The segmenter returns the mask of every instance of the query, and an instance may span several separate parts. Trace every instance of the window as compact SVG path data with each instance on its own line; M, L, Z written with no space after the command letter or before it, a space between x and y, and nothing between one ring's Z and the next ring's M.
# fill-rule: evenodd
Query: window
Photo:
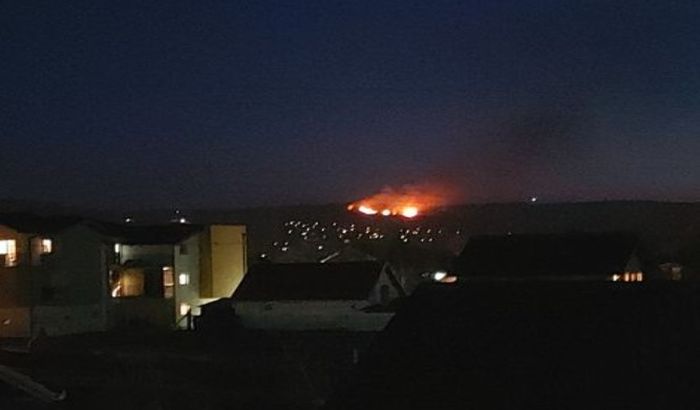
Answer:
M114 252L112 256L114 258L114 262L118 264L120 264L121 263L122 255L121 256L122 247L120 243L115 243L113 246L113 250Z
M613 281L632 282L641 282L644 280L644 276L642 272L627 272L622 275L613 275L612 278Z
M0 256L4 256L4 267L12 267L17 265L17 257L16 242L13 238L9 240L0 240Z
M189 314L191 309L191 307L189 304L185 303L181 303L179 306L179 312L181 316L184 316Z
M163 293L165 298L174 298L174 273L172 267L167 266L162 268L163 280Z
M178 276L178 281L179 285L189 285L190 283L190 275L187 273L180 273Z
M45 238L41 240L41 253L44 254L49 254L53 252L52 240L47 238Z
M32 237L30 241L30 250L29 254L30 258L30 262L32 266L41 266L48 259L44 259L54 252L53 240L49 238L43 237Z
M111 296L115 298L126 297L143 296L145 288L145 277L143 269L135 268L129 268L119 271L112 271L110 274Z

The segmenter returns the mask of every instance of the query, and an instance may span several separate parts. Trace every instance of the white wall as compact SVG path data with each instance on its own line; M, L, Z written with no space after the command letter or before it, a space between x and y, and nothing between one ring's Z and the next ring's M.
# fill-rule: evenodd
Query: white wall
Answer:
M364 331L378 331L383 329L392 317L394 313L366 313L360 310L369 304L365 301L359 300L355 301L285 301L263 302L234 302L234 307L244 326L252 328L286 330L341 330Z
M200 241L203 235L194 235L175 247L174 267L175 275L175 302L174 306L176 323L179 323L180 327L186 327L186 321L178 322L182 317L180 310L180 304L185 303L193 308L193 314L197 313L198 308L202 303L200 297ZM190 283L186 285L179 284L179 276L184 273L189 274ZM184 245L186 249L186 254L181 253L182 247L179 245Z
M381 287L387 285L389 290L389 300L393 300L401 296L400 291L395 284L391 279L387 270L389 265L385 264L379 277L368 298L369 302L372 304L378 304L382 303L381 298Z

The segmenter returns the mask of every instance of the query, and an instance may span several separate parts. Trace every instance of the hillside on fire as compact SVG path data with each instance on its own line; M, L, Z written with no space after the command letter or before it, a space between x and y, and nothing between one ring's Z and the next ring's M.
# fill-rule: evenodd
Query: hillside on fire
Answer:
M349 204L308 205L238 209L200 210L183 211L193 223L221 222L246 224L248 228L248 254L250 264L267 261L310 262L332 259L351 246L351 253L386 260L410 270L410 281L427 270L445 267L463 248L468 238L478 235L504 235L510 233L622 232L637 233L645 245L652 249L654 258L660 262L679 261L698 270L700 261L692 250L700 241L700 204L645 201L620 201L565 203L503 203L456 205L431 208L427 212L412 218L364 214L347 210ZM133 213L135 221L162 221L172 218L172 211Z

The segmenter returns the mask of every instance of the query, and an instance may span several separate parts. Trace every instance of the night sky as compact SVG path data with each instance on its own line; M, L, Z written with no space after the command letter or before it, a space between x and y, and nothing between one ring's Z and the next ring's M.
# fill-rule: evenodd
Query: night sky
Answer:
M0 2L0 197L32 199L110 208L167 207L232 207L350 201L390 185L450 183L464 202L519 201L537 194L543 201L624 199L700 200L700 3L695 1L463 1L459 2L367 1L55 1L11 0Z

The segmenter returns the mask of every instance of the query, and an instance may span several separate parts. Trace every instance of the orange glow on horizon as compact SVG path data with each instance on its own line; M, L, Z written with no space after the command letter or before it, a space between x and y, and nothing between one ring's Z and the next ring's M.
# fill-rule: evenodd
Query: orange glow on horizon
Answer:
M423 215L438 207L446 204L448 196L445 189L437 187L424 185L425 186L406 186L400 189L385 188L379 193L350 204L346 207L350 211L356 211L365 215L380 215L385 217L394 216L398 216L410 219Z
M402 208L400 212L401 215L407 218L412 218L416 217L419 213L419 209L417 207L413 206L408 206L403 208Z
M364 214L369 215L374 215L378 213L374 208L365 205L361 205L358 207L358 211Z

